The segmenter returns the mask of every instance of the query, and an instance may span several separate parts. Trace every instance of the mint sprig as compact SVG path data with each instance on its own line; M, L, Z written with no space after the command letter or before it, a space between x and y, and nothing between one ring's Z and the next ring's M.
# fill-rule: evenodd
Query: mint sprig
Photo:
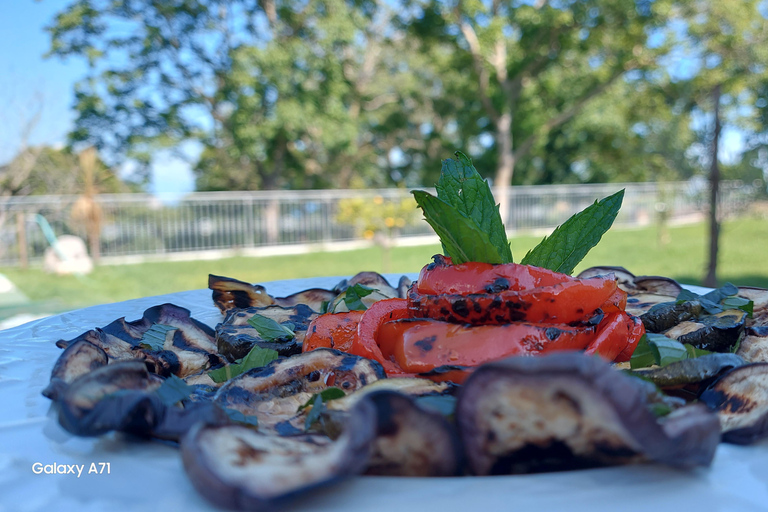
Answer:
M470 219L464 216L449 204L423 191L412 191L418 205L422 208L426 220L432 227L438 235L443 245L444 251L452 260L456 264L474 261L494 264L505 263L497 247L491 243L489 235Z
M467 156L460 152L455 152L456 160L446 159L442 164L441 174L436 187L438 198L454 207L461 215L470 219L482 231L487 234L491 244L497 249L502 263L509 263L514 261L504 226L498 208L487 181L483 179Z
M494 264L512 263L513 259L509 244L499 211L487 182L480 176L468 157L457 151L455 160L444 160L437 186L437 197L423 191L411 191L418 205L423 211L425 219L439 236L445 255L450 257L455 264L473 261ZM613 223L621 206L624 194L623 190L597 202L570 218L534 248L526 254L521 263L545 268L570 275L591 248L595 246Z
M612 225L620 209L624 194L624 189L591 205L582 211L574 215L556 229L549 237L545 237L539 244L526 254L521 263L545 268L570 275L576 266L599 241Z

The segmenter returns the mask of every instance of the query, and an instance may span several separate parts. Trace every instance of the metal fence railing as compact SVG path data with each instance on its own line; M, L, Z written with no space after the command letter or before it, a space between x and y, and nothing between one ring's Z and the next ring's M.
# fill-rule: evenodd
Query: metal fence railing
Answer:
M99 252L104 259L129 256L156 255L217 250L237 250L274 246L337 242L361 239L363 235L360 223L341 222L339 213L345 201L372 202L379 205L412 197L407 190L399 189L361 190L270 191L193 193L182 197L158 196L143 194L99 195L97 199L102 211ZM510 209L505 224L511 233L554 228L574 213L621 188L626 188L624 203L616 224L626 226L647 225L663 215L671 222L701 218L707 209L707 187L698 182L525 186L508 188ZM71 234L85 237L85 229L72 217L71 210L76 196L30 196L24 197L0 198L0 265L16 265L23 261L35 262L40 260L49 244L35 220L37 215L44 216L56 235ZM754 189L739 182L722 182L721 203L723 215L730 215L744 208L754 197ZM413 221L397 229L398 239L432 234L431 229L416 211Z

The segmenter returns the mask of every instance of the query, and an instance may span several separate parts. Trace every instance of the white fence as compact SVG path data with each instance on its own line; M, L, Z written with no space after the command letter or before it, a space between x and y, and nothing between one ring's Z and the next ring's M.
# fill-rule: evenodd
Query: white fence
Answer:
M288 250L297 245L335 243L362 239L363 234L359 226L339 222L340 204L357 198L378 203L401 200L411 196L407 190L395 189L343 190L220 192L196 193L174 198L141 194L101 195L97 198L103 212L100 233L100 254L105 261L139 257L217 251L245 252L249 249L271 247ZM593 202L622 188L626 189L624 203L616 224L626 226L646 225L655 222L662 214L670 222L700 219L707 209L707 188L699 182L649 183L509 187L510 209L505 225L511 233L550 229ZM39 261L49 244L38 222L40 216L44 217L56 235L73 234L85 237L85 229L72 219L71 210L75 196L31 196L0 199L0 265L16 265ZM728 216L742 209L752 200L755 190L738 182L723 182L721 189L722 212ZM422 219L398 229L397 238L405 239L432 234L431 229Z

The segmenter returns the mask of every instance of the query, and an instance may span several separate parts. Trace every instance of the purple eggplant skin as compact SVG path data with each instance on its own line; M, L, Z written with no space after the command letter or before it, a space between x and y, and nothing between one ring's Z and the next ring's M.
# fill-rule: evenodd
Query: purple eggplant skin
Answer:
M451 424L439 413L426 410L417 405L413 398L398 392L387 390L380 390L366 395L355 407L361 406L362 402L368 402L374 406L376 414L376 437L372 445L371 457L365 473L371 475L421 477L454 476L459 475L462 465L462 451L455 427ZM349 423L349 428L357 428L354 424ZM361 414L351 416L361 418Z
M80 340L66 348L59 357L53 367L49 385L41 392L44 396L55 401L64 391L68 385L79 377L108 364L108 357L105 351L99 347L85 340Z
M332 441L325 436L309 435L290 437L266 435L242 426L207 426L201 423L192 428L181 440L181 453L184 468L193 485L202 496L215 506L235 510L266 511L280 510L313 490L327 487L362 472L368 463L372 443L376 435L376 412L372 403L366 401L353 409L350 424L355 428L347 428L338 439ZM291 445L304 447L291 452ZM316 448L319 454L306 453Z
M80 377L67 386L55 403L58 409L59 422L64 429L77 436L98 436L114 430L142 437L178 441L185 432L198 422L221 424L230 422L226 412L213 402L190 402L183 408L165 404L154 391L163 380L148 372L143 361L125 361L104 366Z
M700 396L700 400L719 415L722 426L722 440L729 443L743 445L751 444L762 439L768 438L768 363L754 363L732 369L710 385Z
M515 357L480 366L467 380L457 400L456 421L470 472L480 475L560 470L648 461L654 461L678 467L706 466L711 463L720 438L719 419L702 405L687 406L660 420L647 408L647 393L635 378L623 374L598 358L575 352L562 352L534 357Z

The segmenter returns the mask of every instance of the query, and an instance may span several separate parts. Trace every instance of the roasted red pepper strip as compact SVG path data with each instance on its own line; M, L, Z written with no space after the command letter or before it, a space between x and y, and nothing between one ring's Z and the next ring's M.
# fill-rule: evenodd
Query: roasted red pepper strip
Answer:
M559 273L546 269L529 265L513 264L493 265L488 263L470 262L453 265L450 258L440 255L433 256L434 262L422 268L416 284L417 291L421 294L429 295L450 294L470 294L497 293L508 290L514 290L518 291L546 286L551 286L576 279L566 274Z
M633 315L626 314L629 318L627 325L629 330L627 346L612 360L615 362L624 362L629 361L636 348L639 341L646 331L641 319Z
M585 354L596 354L609 361L618 361L619 356L630 349L630 357L637 343L644 332L643 324L639 319L622 311L607 315L599 325L597 335L585 350Z
M356 334L360 318L363 316L364 311L350 311L346 312L320 315L309 324L305 338L302 345L302 351L307 352L319 348L333 348L346 352L350 352L352 348L354 338Z
M554 326L545 324L517 323L498 325L469 326L424 319L408 319L385 322L379 327L378 338L381 346L391 347L392 352L381 350L386 360L390 357L406 372L424 373L445 365L472 366L514 355L533 354L561 350L583 350L595 337L595 327L587 326L582 327Z
M381 325L386 322L407 318L409 314L406 299L393 298L378 301L372 304L364 313L359 322L351 348L350 353L375 360L382 364L387 374L393 376L402 376L406 373L390 359L386 359L383 355L378 334Z
M525 290L509 290L496 293L472 294L450 294L426 295L419 292L417 286L413 286L408 294L408 307L413 317L430 318L456 323L477 325L502 324L521 321L535 323L567 324L589 320L598 310L610 300L620 303L621 293L614 278L596 277L565 282L553 285Z

